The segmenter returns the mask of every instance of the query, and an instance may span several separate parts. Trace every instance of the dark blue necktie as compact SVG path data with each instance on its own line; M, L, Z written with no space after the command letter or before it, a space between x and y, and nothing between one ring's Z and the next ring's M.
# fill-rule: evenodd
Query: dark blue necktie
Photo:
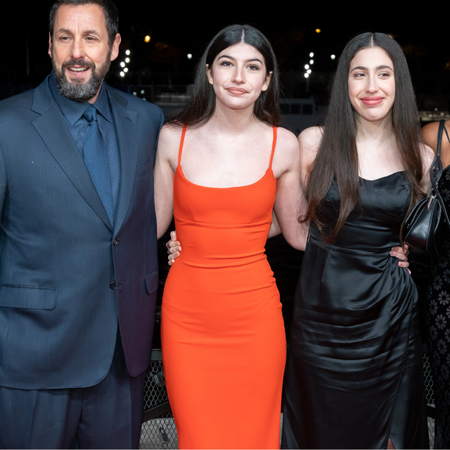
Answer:
M95 186L112 225L113 221L113 208L111 186L111 181L108 157L106 146L100 131L97 120L97 113L96 108L91 105L85 110L84 117L88 123L88 127L85 134L83 151L85 163L90 173L93 182Z

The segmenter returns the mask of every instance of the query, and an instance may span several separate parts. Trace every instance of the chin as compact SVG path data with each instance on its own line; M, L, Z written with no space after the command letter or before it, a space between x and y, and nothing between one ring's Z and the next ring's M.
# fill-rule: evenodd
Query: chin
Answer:
M77 80L74 82L69 81L64 77L57 79L57 84L60 94L69 99L80 103L86 102L96 96L100 88L103 79L100 79L92 77L87 81Z

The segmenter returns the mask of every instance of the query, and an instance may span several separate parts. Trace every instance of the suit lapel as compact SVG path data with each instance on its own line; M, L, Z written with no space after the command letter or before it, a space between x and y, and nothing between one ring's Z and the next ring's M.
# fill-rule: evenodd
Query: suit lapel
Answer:
M83 159L73 139L66 122L57 104L54 102L48 87L48 82L46 79L35 91L35 97L32 109L42 115L33 121L33 125L41 137L48 149L74 186L93 210L111 230L111 225L104 207L92 181Z
M127 214L131 201L131 197L135 179L135 175L137 160L137 135L136 130L137 112L126 108L128 102L124 98L104 84L110 97L119 150L120 162L120 180L119 195L116 210L114 225L115 233L119 230Z

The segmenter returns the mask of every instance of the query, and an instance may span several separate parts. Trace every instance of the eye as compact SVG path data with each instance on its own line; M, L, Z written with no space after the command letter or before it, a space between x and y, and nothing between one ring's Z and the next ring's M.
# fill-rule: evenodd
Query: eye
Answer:
M260 70L260 67L258 65L254 64L251 64L247 67L251 70L255 70L256 71Z
M220 63L220 66L229 67L233 66L232 65L231 61L226 60L222 60Z
M363 72L354 72L353 76L355 77L353 78L361 78L365 76L365 73Z
M389 78L391 75L391 73L387 72L382 72L378 75L382 78Z

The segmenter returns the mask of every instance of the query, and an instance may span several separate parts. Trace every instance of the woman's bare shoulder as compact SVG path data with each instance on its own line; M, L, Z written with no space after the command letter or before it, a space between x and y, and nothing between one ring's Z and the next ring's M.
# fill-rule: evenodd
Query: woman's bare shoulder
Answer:
M316 127L311 127L307 128L301 132L298 138L299 142L302 147L313 148L317 150L322 140L323 134L323 127L314 126Z
M281 127L277 127L277 139L272 168L277 179L284 174L298 170L299 164L299 148L296 136L290 131Z
M280 147L283 151L290 152L298 152L298 142L295 134L288 130L279 126L277 129L277 148Z
M168 122L162 128L160 132L159 139L159 141L163 141L168 143L172 143L174 141L178 141L178 143L180 142L182 130L183 128L181 125Z
M434 150L436 150L437 146L437 135L439 126L439 122L433 122L426 125L422 128L422 135L425 143L429 146Z
M159 135L157 151L157 161L165 161L169 163L173 170L175 170L178 160L178 154L181 140L182 126L174 124L168 123L162 127Z
M310 127L301 132L298 138L302 161L302 166L305 168L309 167L315 159L322 140L323 134L323 127Z
M432 148L435 153L437 150L437 142L438 138L439 122L433 122L423 127L422 132L423 138L425 143ZM450 143L444 130L442 138L441 153L441 159L445 168L447 166L450 164ZM450 135L450 120L446 120L445 125L447 131Z

